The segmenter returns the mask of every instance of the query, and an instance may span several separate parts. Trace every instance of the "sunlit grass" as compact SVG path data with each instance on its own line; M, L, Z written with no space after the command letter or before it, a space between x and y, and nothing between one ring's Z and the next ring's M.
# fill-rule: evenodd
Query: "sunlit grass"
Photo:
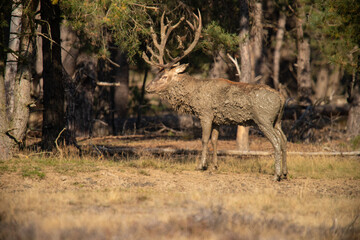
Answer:
M74 155L60 158L54 155L48 156L44 155L40 156L38 155L25 158L18 157L6 162L0 161L0 174L6 172L17 172L25 177L36 177L42 179L46 177L46 171L50 170L60 174L72 176L80 172L96 172L100 170L104 167L111 167L119 169L132 168L138 171L149 169L156 169L169 172L194 171L199 157L190 155L175 156L171 155L159 156L155 156L148 154L142 154L137 156L125 157L116 156L110 158L94 156L89 156L81 157ZM329 179L360 179L360 161L357 157L343 156L337 156L333 157L325 156L294 156L292 155L288 157L288 161L289 178L296 178ZM263 157L219 157L219 166L218 173L239 173L272 175L274 172L274 160L272 156L267 156ZM211 170L211 156L209 162Z
M302 178L325 179L335 179L339 178L360 179L360 160L355 157L342 157L338 156L334 157L324 156L290 156L287 161L288 169L290 178ZM220 171L223 172L249 173L262 174L274 174L274 158L269 156L270 157L250 157L242 159L238 158L230 157L223 158L221 164Z
M339 157L341 156L333 157L324 156L310 157L298 156L294 156L289 158L288 162L290 174L291 174L295 177L307 177L317 179L335 179L339 178L360 179L360 160L355 157Z
M105 161L101 162L92 157L87 157L81 158L77 156L65 157L59 157L55 155L48 156L44 155L42 156L18 157L13 159L9 161L0 161L0 173L9 172L19 172L25 177L30 177L37 176L42 179L45 178L46 173L44 172L51 170L57 172L61 174L69 175L73 175L79 172L91 172L98 171L101 165L106 164L110 164L114 162L109 161Z

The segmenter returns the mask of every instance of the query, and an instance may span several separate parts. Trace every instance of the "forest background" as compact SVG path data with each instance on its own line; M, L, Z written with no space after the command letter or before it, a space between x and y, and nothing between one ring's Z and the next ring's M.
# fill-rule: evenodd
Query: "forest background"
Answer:
M288 98L287 110L293 110L284 116L293 122L286 133L290 141L315 141L314 129L324 126L324 115L330 124L336 116L345 115L347 120L344 137L354 139L360 135L360 95L359 80L360 58L360 3L354 0L338 1L305 0L289 1L266 0L262 1L209 0L203 1L100 0L94 1L70 0L16 0L12 1L2 0L0 7L0 153L3 159L11 158L15 150L25 147L26 140L34 136L41 138L39 145L43 150L53 150L59 137L67 144L77 145L76 137L87 137L125 134L124 127L127 120L132 116L133 130L145 131L148 122L144 116L157 115L168 111L167 106L152 96L145 96L144 86L155 74L140 57L151 40L150 26L158 30L161 15L165 10L167 18L176 21L183 16L188 20L199 8L203 19L203 31L197 49L182 61L190 64L190 74L202 77L224 77L232 80L267 84L278 90ZM183 35L181 41L185 46L191 42L191 33L183 26L168 45L172 55L176 55L182 50L172 47L177 45L176 38ZM231 58L239 62L240 76L236 70Z

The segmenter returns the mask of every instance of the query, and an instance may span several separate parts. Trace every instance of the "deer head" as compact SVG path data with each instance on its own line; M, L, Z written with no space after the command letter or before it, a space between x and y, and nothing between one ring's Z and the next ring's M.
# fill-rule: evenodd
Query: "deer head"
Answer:
M145 61L149 64L159 69L159 72L151 83L147 85L146 90L149 92L159 91L165 88L168 83L176 78L177 75L185 70L188 64L179 65L179 61L189 54L195 47L200 38L202 27L202 23L201 14L198 9L198 16L195 14L193 14L194 18L193 23L187 20L186 22L194 33L194 38L191 44L188 45L187 49L183 51L181 55L176 57L172 57L169 50L165 48L170 35L172 31L180 25L185 19L183 16L176 24L172 25L172 21L167 20L167 24L165 24L165 11L162 15L160 25L160 41L152 26L150 27L150 31L152 39L153 47L147 46L147 50L150 55L150 59L144 51L142 56ZM185 48L183 43L181 39L186 38L177 35L178 48Z
M179 80L178 75L183 72L184 72L188 65L189 64L183 64L181 65L176 65L169 69L167 68L162 69L156 76L146 87L146 91L150 93L155 92L159 92L167 88L168 85L174 81L175 81Z

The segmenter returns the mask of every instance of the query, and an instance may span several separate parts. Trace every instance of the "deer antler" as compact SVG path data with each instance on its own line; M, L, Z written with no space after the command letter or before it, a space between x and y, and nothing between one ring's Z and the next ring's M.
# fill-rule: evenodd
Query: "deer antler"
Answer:
M150 31L154 47L156 48L156 50L151 48L152 47L147 46L147 50L151 55L150 60L144 51L142 56L145 61L149 64L155 66L159 68L167 68L173 66L192 51L196 45L200 37L201 33L202 25L201 14L199 10L198 11L199 16L193 14L195 18L193 24L186 20L187 23L193 31L195 31L194 39L193 41L184 52L182 55L174 58L170 56L169 52L166 48L166 44L169 37L172 31L179 26L182 21L184 21L185 17L182 17L175 25L171 25L171 21L167 21L167 24L164 23L165 13L164 11L161 18L160 35L160 42L159 42L156 34L152 26L150 27ZM165 53L167 53L172 62L166 63L165 56ZM179 48L183 43L178 36Z

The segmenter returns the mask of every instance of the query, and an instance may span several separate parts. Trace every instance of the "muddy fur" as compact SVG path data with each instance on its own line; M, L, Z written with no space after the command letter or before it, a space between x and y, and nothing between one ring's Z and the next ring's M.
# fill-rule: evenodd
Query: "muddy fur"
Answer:
M280 180L282 175L285 179L287 174L286 157L286 137L281 128L281 120L284 108L285 99L280 93L266 85L242 83L233 82L225 79L197 79L187 74L181 74L188 66L184 64L170 69L165 69L145 88L149 92L155 92L163 99L167 101L177 111L181 113L188 113L197 116L200 120L202 128L202 140L203 148L201 160L197 169L207 169L207 146L212 132L211 140L214 148L213 162L216 169L217 167L217 156L216 152L217 148L218 130L219 125L242 125L246 126L257 125L260 129L273 145L275 153L275 179Z

